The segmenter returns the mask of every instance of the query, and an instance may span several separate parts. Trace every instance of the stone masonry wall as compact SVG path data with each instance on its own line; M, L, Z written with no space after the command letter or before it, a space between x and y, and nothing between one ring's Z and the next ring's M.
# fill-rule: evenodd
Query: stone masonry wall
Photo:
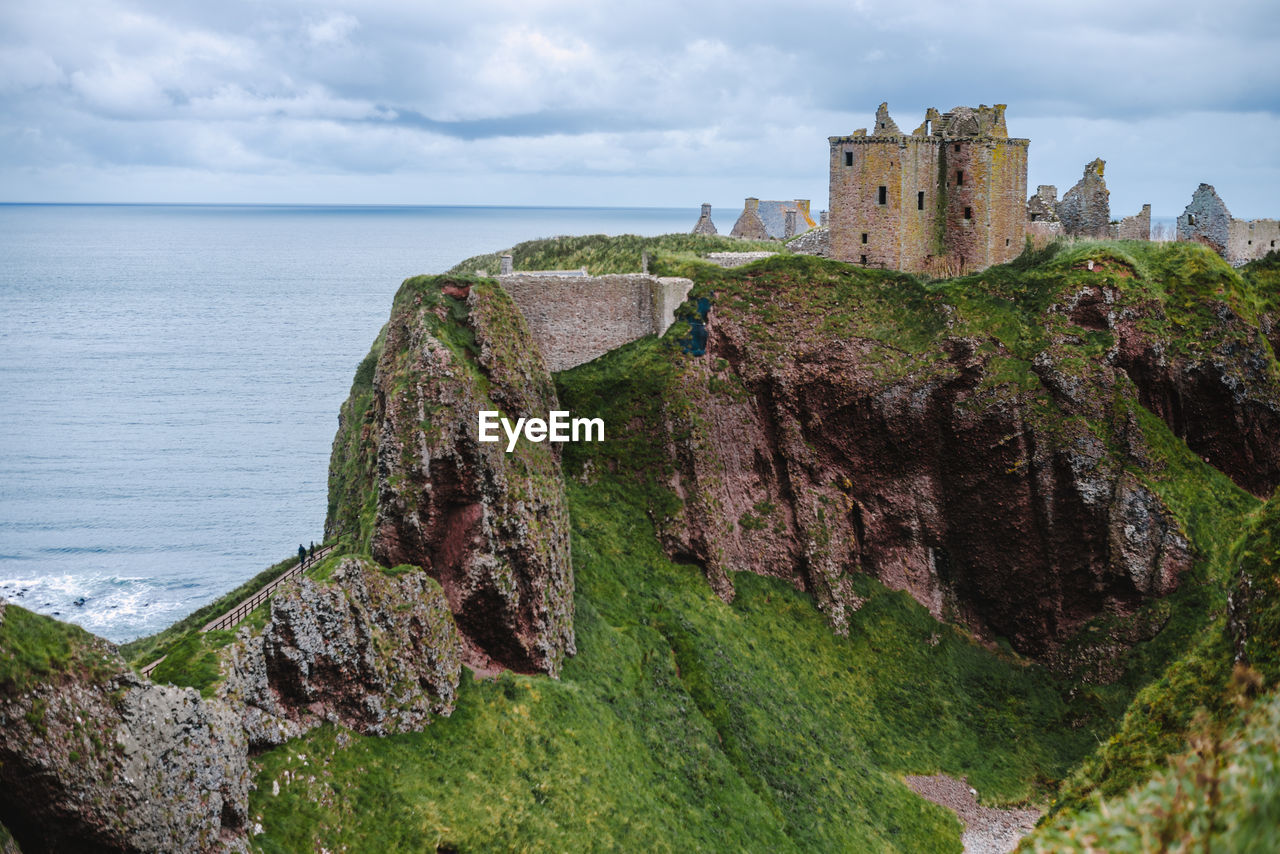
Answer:
M1015 258L1023 249L1026 224L1026 171L1028 140L1007 138L1001 108L958 108L942 116L932 109L919 129L910 135L902 135L882 104L872 136L861 130L847 137L830 137L830 257L871 266L934 274L977 270Z
M660 335L672 324L676 308L683 302L692 286L692 281L684 278L662 278L641 274L565 277L514 273L497 279L519 307L551 370L559 371L590 361L619 346L648 335Z
M1264 219L1249 221L1232 219L1229 227L1226 260L1234 265L1239 265L1262 257L1272 250L1280 249L1280 221L1273 219Z
M1151 228L1151 204L1144 204L1142 210L1136 215L1125 217L1116 225L1111 226L1112 236L1124 240L1150 240Z
M1194 193L1191 201L1177 220L1177 239L1181 241L1197 241L1206 243L1225 257L1232 217L1225 204L1211 185L1202 182Z
M1109 236L1110 213L1109 194L1104 177L1105 162L1099 158L1086 165L1081 180L1065 193L1057 208L1057 214L1067 235L1075 237L1105 238Z

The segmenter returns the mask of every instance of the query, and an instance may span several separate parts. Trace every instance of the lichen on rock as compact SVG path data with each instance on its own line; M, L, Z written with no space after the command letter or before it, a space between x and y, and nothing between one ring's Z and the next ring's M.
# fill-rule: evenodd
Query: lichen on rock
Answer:
M78 629L0 602L0 652L7 661L21 664L27 651L40 644L48 658L26 656L30 664L0 685L0 819L27 853L72 851L204 852L246 850L245 827L250 776L245 735L234 712L224 702L203 700L197 690L147 683L129 670L113 646Z
M279 590L272 600L270 622L259 634L245 627L225 654L225 679L218 694L242 710L243 724L252 747L280 744L325 720L375 736L420 730L435 716L452 712L461 668L461 645L450 611L438 584L419 569L391 574L364 560L344 558L324 585L304 578Z
M466 663L478 669L505 668L558 675L564 656L574 653L572 578L564 487L554 446L522 441L508 454L504 442L480 443L477 422L479 410L498 410L509 418L542 417L559 406L549 372L516 306L495 282L454 277L419 277L405 282L396 298L391 317L380 338L377 360L367 391L353 386L353 397L368 395L364 407L350 402L344 412L364 411L360 418L348 417L341 424L331 467L331 528L360 529L360 547L385 566L417 565L441 583L460 632Z

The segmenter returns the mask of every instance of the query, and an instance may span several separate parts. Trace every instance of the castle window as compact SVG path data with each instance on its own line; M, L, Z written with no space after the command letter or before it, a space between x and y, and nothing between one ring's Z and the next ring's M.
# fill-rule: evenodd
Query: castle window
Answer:
M956 186L962 186L964 179L964 174L962 170L957 170L956 177Z
M1006 246L1009 246L1011 241L1010 240L1009 238L1006 238Z
M1188 226L1194 226L1195 222L1194 215L1192 214L1187 214L1187 220Z
M954 150L956 153L960 152L960 144L955 144L954 146Z
M964 219L968 220L972 219L972 211L971 207L964 207Z
M861 264L865 266L868 263L867 258L868 256L864 254L860 256L860 258Z
M924 191L919 191L917 195L917 210L924 210L924 198L925 196Z
M883 205L887 204L887 186L882 185L878 187L878 204Z
M1275 246L1275 240L1273 240L1270 243L1270 245L1273 249Z
M852 151L845 151L845 166L853 166L853 155Z
M868 233L861 233L861 244L868 244Z
M1032 213L1030 216L1030 221L1034 222L1037 221L1038 214Z

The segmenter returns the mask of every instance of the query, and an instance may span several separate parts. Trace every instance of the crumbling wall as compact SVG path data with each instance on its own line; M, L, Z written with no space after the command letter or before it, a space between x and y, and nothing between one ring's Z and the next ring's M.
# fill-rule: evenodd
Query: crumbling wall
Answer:
M1031 241L1033 248L1040 249L1065 235L1061 223L1057 221L1042 221L1038 220L1034 222L1029 222L1026 227L1026 235Z
M1206 243L1225 258L1232 216L1213 186L1202 182L1194 192L1191 200L1177 220L1177 239L1181 241L1196 241Z
M520 309L551 370L559 371L590 361L619 346L646 336L663 334L673 321L675 309L683 302L692 286L692 281L684 278L662 278L641 274L627 274L596 276L555 276L514 274L499 276L500 283Z
M1057 208L1057 214L1066 235L1078 237L1107 238L1110 234L1110 220L1109 193L1103 175L1106 162L1099 158L1086 165L1081 180L1065 193Z
M1038 185L1036 194L1029 199L1027 205L1028 223L1056 223L1060 221L1057 212L1057 188L1053 185Z
M1230 263L1237 266L1262 257L1272 250L1280 249L1280 222L1274 219L1242 220L1234 218L1212 185L1201 183L1193 194L1191 201L1177 220L1177 239L1181 241L1198 241L1209 245Z
M1233 265L1239 265L1262 257L1272 250L1280 249L1280 221L1273 219L1264 219L1249 221L1234 219L1229 223L1226 260Z
M1142 210L1136 215L1125 217L1118 223L1110 226L1111 236L1118 239L1127 240L1150 240L1151 232L1151 204L1144 204Z

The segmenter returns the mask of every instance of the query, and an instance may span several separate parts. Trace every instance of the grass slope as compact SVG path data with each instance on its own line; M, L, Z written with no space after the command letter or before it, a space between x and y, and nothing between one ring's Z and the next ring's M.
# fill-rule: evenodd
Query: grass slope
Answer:
M899 773L944 771L966 774L987 798L1016 801L1032 794L1040 781L1057 778L1092 742L1092 735L1066 726L1067 708L1043 670L979 649L953 628L940 625L912 600L866 579L860 592L868 598L847 638L836 637L807 597L774 580L747 575L734 578L741 593L731 606L715 598L696 567L673 564L663 556L643 510L626 485L607 480L570 486L579 654L567 664L561 681L505 674L492 681L465 679L455 714L420 733L376 740L325 728L264 756L250 812L268 830L255 841L262 851L292 851L312 845L370 851L418 850L433 845L455 850L600 850L959 851L959 826L948 813L912 795L898 780Z

